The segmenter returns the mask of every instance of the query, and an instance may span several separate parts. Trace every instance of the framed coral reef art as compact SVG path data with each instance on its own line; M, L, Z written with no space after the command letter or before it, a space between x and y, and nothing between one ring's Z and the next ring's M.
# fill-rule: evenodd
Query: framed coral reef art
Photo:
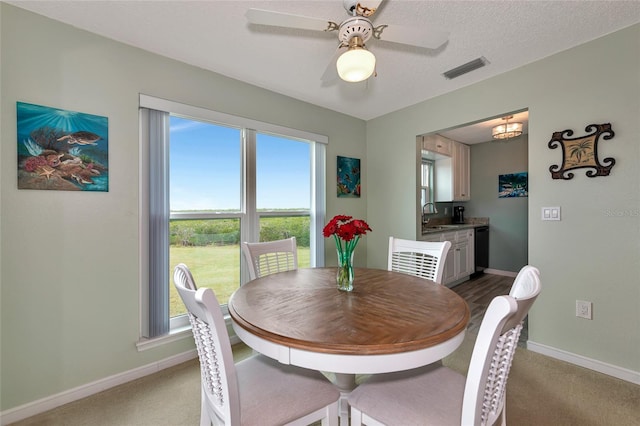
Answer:
M337 196L340 198L344 197L359 198L361 194L360 167L360 159L337 156Z
M107 192L109 184L108 163L108 118L100 116L20 102L17 102L17 153L18 189L85 191L98 191Z
M588 169L585 173L587 177L608 176L612 168L615 164L615 159L610 157L604 158L601 162L598 156L598 143L601 137L604 140L612 139L615 135L609 122L603 124L591 124L586 127L584 131L592 133L576 138L570 138L573 134L572 130L566 130L559 132L554 132L547 146L551 149L562 148L562 164L549 166L549 170L553 179L562 179L569 180L574 177L574 173L569 171L583 168Z

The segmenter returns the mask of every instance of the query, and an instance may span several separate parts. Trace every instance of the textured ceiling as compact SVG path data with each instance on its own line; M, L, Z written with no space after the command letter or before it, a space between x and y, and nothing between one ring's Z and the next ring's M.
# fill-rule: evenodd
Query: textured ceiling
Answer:
M420 1L386 0L374 16L374 25L386 24L413 27L430 26L450 32L449 41L435 51L371 39L367 46L377 57L377 77L361 83L347 83L338 79L324 84L321 78L338 45L336 34L248 24L244 14L251 7L321 18L340 22L348 17L341 0L322 1L4 1L14 5L112 39L172 58L301 100L366 120L374 118L491 77L631 25L640 22L640 1ZM441 73L481 56L489 60L489 65L453 80L446 80Z
M479 122L451 129L445 129L436 133L453 140L467 144L473 144L487 142L492 140L492 128L505 122L502 117L496 117ZM523 134L528 134L528 110L516 113L510 114L509 122L519 122L523 124ZM500 142L507 142L506 139Z

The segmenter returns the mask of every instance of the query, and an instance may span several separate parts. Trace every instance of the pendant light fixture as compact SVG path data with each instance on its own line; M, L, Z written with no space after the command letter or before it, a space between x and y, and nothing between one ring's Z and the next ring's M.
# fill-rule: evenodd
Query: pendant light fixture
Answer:
M523 133L523 124L519 122L509 122L510 119L514 119L512 115L501 118L506 122L497 126L493 127L492 131L492 135L494 139L505 140L513 138L519 136Z
M373 54L365 48L363 39L358 36L353 36L349 41L348 50L339 57L336 63L338 73L341 79L348 82L359 82L368 79L373 73L375 69L376 58Z

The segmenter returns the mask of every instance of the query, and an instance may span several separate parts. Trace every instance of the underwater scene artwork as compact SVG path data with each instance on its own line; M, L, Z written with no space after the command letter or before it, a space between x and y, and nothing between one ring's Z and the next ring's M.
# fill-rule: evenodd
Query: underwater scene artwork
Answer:
M78 191L108 191L108 118L94 115L26 103L17 102L18 185L19 189L61 190Z
M361 194L360 169L360 159L337 156L337 197L350 197L359 198Z

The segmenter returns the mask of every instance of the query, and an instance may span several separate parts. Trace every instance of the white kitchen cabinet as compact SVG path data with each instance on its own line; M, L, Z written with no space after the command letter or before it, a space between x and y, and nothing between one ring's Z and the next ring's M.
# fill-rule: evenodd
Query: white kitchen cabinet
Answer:
M465 144L454 142L453 147L454 156L452 156L453 184L453 201L466 201L470 200L470 147Z
M423 150L443 155L450 157L452 154L452 145L453 141L437 134L423 136Z
M456 243L457 236L457 232L445 232L440 234L440 241L451 241L451 246L447 254L444 266L442 282L445 285L455 280L456 271L455 266L455 252L454 247Z
M469 276L475 271L474 258L474 229L467 229L465 230L458 231L454 252L454 256L455 280L459 280Z
M442 239L442 233L427 233L429 234L424 234L420 239L420 241L436 242L447 241Z
M434 174L435 180L435 192L434 194L436 202L449 202L453 201L453 188L452 179L453 173L452 164L453 166L452 158L448 157L440 159L435 162Z
M454 141L450 141L451 145L451 157L443 157L435 161L435 199L437 202L470 201L470 146Z
M446 257L443 274L443 284L447 286L454 285L467 279L475 271L474 256L474 228L469 228L451 232L432 233L423 235L421 240L426 241L451 241L451 247Z

